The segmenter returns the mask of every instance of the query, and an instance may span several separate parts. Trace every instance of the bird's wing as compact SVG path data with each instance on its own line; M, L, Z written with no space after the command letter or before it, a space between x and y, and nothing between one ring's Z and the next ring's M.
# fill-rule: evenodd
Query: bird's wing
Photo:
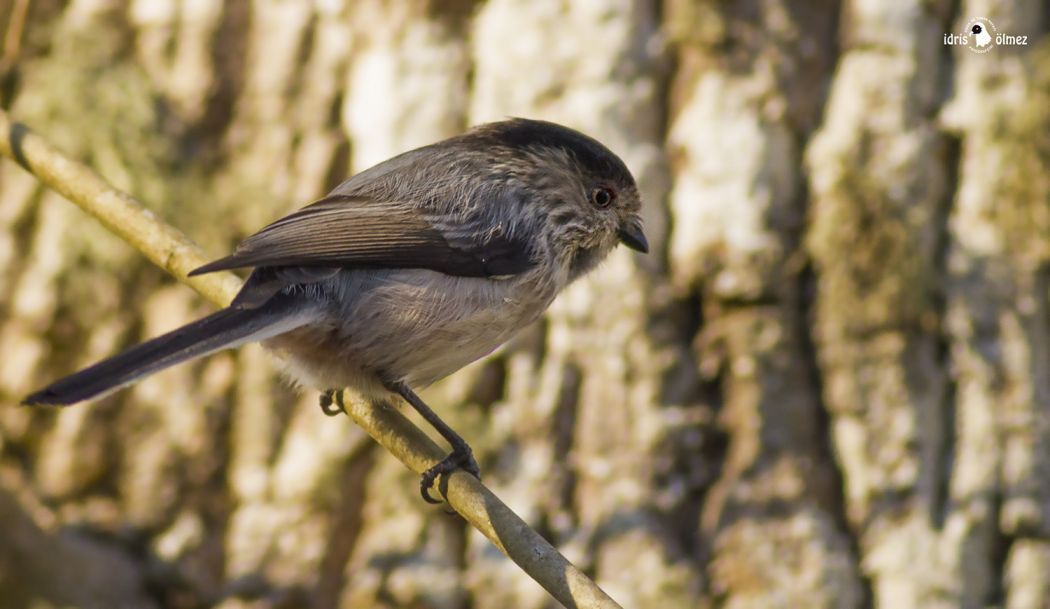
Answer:
M255 267L421 268L456 276L483 277L519 274L532 265L528 244L505 234L498 225L488 227L483 219L466 220L454 230L436 228L422 212L406 204L376 201L365 197L332 195L274 222L238 245L233 254L191 271L190 276L222 270Z

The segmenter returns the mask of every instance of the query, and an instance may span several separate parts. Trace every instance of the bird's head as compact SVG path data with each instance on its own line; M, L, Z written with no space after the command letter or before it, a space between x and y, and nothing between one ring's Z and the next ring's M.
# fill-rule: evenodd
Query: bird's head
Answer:
M619 243L645 254L649 247L640 216L641 201L636 182L622 160L597 140L571 129L553 123L524 119L514 119L482 126L479 130L488 136L514 160L508 162L533 196L543 220L543 231L557 258L569 267L573 279L596 266Z

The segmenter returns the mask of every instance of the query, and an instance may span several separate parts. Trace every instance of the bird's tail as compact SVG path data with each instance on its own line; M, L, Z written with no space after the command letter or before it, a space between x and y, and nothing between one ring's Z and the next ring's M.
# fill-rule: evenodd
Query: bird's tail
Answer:
M288 299L278 297L257 308L227 308L134 347L57 381L25 398L22 403L33 405L68 405L99 396L132 383L146 376L188 360L249 342L267 339L310 322L313 318L310 312Z

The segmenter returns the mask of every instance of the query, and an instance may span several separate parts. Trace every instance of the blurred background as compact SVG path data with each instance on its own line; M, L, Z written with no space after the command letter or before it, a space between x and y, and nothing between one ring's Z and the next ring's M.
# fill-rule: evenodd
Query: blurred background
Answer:
M475 446L487 485L626 607L1050 607L1050 5L1043 0L739 0L391 0L3 0L0 4L0 101L12 114L143 201L218 258L254 229L320 196L349 175L397 153L509 115L544 118L582 129L621 154L640 182L652 255L621 252L561 296L545 319L505 348L423 394ZM48 381L213 309L10 161L0 162L0 608L548 608L556 603L460 519L419 500L417 479L344 417L331 418L275 375L269 357L255 346L178 367L95 403L52 412L16 407L20 396ZM1024 45L961 43L974 18L995 33L1026 37Z

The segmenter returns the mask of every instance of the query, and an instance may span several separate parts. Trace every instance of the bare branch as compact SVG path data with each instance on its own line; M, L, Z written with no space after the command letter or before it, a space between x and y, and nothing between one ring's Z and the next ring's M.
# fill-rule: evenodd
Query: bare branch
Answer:
M0 79L13 68L17 61L20 54L23 33L29 6L29 0L15 0L11 13L6 34L5 34L2 54L0 54Z
M76 204L150 259L212 302L225 307L241 285L233 275L225 273L186 278L187 272L207 261L200 248L181 232L163 222L131 196L115 189L89 168L67 157L24 125L11 122L6 113L0 111L0 153L16 161L47 185ZM448 477L446 492L449 505L476 528L566 607L611 609L620 607L592 581L514 513L480 482L468 474L457 472ZM396 410L376 406L355 396L349 396L347 411L354 421L386 449L413 471L421 473L438 462L445 454L429 437Z

